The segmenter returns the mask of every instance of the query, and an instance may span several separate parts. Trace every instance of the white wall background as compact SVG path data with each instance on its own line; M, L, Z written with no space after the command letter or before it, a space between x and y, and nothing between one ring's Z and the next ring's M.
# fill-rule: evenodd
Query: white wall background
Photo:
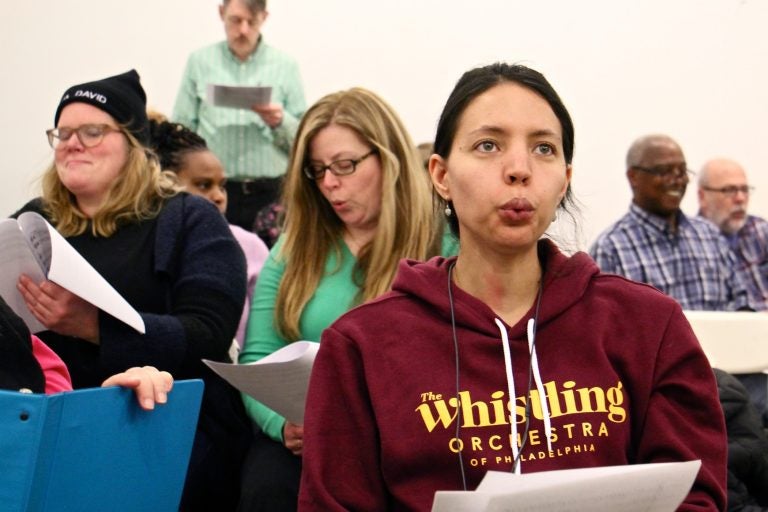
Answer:
M574 117L576 136L573 186L582 206L580 247L586 247L598 233L626 211L631 197L623 171L626 148L638 136L653 132L669 133L681 144L691 167L695 169L712 156L729 156L742 162L757 189L750 202L753 213L768 217L768 176L765 172L768 110L768 38L763 35L768 22L768 2L761 0L463 0L269 0L270 15L263 30L268 41L295 56L301 67L309 104L329 92L357 85L375 90L398 110L416 142L431 140L440 110L455 81L465 69L499 60L521 62L542 71L557 89ZM43 132L52 125L58 98L68 86L137 68L148 94L150 107L170 113L188 52L224 37L214 0L42 0L6 4L0 20L0 60L3 66L0 93L2 168L0 215L8 215L37 193L37 179L52 157ZM695 187L690 185L682 207L689 215L696 212Z

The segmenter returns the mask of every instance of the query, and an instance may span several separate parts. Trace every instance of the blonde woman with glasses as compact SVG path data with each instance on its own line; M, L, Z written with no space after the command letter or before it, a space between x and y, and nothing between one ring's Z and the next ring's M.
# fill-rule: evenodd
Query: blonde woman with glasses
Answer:
M205 378L206 386L181 509L225 510L236 505L238 473L250 432L238 393L205 368L201 358L226 361L242 310L246 289L245 260L221 213L207 200L181 192L172 175L161 171L158 161L147 148L149 137L145 93L135 70L71 87L62 96L54 117L55 127L46 133L54 151L53 161L42 178L42 197L27 204L21 211L36 211L45 217L93 267L140 313L147 330L143 335L52 282L36 283L23 276L18 284L28 308L48 330L39 335L67 364L75 388L99 386L109 375L137 366L151 365L180 379Z
M444 224L431 199L429 179L416 148L394 110L377 95L360 87L325 96L308 110L300 124L287 175L282 200L286 212L283 232L264 266L256 286L241 364L258 360L296 340L319 341L321 332L344 312L389 290L401 258L425 259L436 254L456 252L449 234L444 238ZM247 411L260 430L245 464L241 510L291 510L296 508L303 441L303 426L291 423L250 397L244 397Z

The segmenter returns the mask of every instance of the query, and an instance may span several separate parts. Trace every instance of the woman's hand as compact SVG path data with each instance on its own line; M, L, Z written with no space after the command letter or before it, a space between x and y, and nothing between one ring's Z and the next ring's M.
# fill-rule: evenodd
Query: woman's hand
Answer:
M153 410L156 404L165 404L167 401L167 395L171 390L173 386L173 378L170 373L164 371L160 371L153 367L149 366L142 367L134 367L123 372L110 377L102 383L102 387L115 386L120 386L133 389L141 407L146 410Z
M301 456L303 448L303 426L286 421L283 430L284 446L296 456Z
M98 308L51 281L44 281L39 285L23 274L19 279L17 286L29 310L45 327L62 335L78 337L95 344L99 344L98 313Z

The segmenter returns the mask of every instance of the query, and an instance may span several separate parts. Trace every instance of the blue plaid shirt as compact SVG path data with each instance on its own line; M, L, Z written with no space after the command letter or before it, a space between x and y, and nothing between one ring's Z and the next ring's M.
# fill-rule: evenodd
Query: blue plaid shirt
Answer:
M735 272L736 260L727 243L715 226L707 221L699 218L689 218L679 211L677 233L672 233L666 219L649 213L632 203L628 213L610 228L601 234L590 249L590 253L603 272L622 275L630 279L650 284L678 301L684 310L734 310L750 307L746 288L740 276Z
M768 221L760 217L748 216L746 223L738 232L731 236L725 235L737 260L737 269L747 288L750 300L750 305L755 309L761 311L768 310Z

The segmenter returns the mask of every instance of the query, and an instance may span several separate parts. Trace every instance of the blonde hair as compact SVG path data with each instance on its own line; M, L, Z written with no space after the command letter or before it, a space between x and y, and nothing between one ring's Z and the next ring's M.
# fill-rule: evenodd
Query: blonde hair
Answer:
M125 166L108 191L107 198L93 218L88 218L77 208L75 196L61 182L54 162L48 167L42 178L42 194L46 213L62 236L75 236L85 232L90 221L93 236L110 237L121 224L153 218L159 214L164 200L178 193L181 189L175 177L172 173L162 171L156 158L143 147L134 136L122 127L122 131L129 143L128 156Z
M360 290L356 301L363 302L376 297L390 290L400 258L425 259L439 252L442 235L442 223L431 198L431 184L417 151L401 120L390 106L375 94L363 88L354 88L324 96L306 112L299 126L286 176L282 197L285 213L282 248L278 256L285 264L285 271L277 293L274 318L278 332L289 341L300 340L299 319L305 306L314 293L323 274L327 260L332 250L339 257L344 226L318 188L315 182L304 175L302 169L307 162L310 142L319 131L331 124L348 127L374 148L381 162L382 174L381 213L373 240L359 251L353 277Z

